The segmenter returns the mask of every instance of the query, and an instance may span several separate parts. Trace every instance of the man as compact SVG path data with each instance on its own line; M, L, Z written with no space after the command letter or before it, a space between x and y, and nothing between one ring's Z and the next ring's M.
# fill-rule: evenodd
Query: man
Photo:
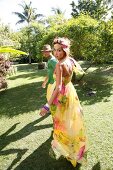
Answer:
M43 56L47 58L48 59L47 66L48 70L47 68L47 75L42 85L42 86L44 89L47 85L47 89L48 91L51 87L51 84L55 83L54 82L54 80L53 75L54 71L57 61L55 57L53 56L51 46L49 44L45 44L47 45L44 45L42 50L41 50L43 54Z

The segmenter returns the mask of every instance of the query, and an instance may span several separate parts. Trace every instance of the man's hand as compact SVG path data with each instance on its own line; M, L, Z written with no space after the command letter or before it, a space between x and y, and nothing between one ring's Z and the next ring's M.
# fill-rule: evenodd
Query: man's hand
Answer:
M46 82L43 82L42 87L42 88L46 88Z

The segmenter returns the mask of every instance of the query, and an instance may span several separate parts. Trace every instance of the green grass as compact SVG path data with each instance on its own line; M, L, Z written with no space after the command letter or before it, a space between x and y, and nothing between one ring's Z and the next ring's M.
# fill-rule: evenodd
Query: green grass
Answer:
M69 162L62 158L56 160L49 156L49 151L51 143L52 137L52 118L49 114L44 117L39 117L39 111L40 107L46 102L46 89L42 89L41 86L43 80L46 74L46 70L38 70L36 63L31 65L17 65L18 69L17 74L12 76L8 78L8 90L0 92L0 170L9 170L13 169L18 170L74 170L72 169L81 170L113 170L113 65L94 66L89 69L88 72L79 86L76 83L75 86L79 97L84 111L84 118L87 130L89 142L88 160L87 167L84 165L73 168ZM91 96L87 95L91 87L97 94Z

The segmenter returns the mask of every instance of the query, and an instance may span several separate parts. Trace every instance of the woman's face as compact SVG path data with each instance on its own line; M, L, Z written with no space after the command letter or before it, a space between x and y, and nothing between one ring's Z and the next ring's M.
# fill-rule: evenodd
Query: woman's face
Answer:
M66 54L63 50L60 44L54 44L54 55L57 59L58 60L62 60L65 56L66 58Z

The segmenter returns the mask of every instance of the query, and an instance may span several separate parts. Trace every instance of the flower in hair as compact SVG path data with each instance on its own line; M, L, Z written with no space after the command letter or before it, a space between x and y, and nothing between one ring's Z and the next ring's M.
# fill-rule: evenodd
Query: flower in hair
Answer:
M59 44L63 47L61 48L69 48L70 44L69 40L66 38L61 38L59 37L54 39L54 44L58 43Z

